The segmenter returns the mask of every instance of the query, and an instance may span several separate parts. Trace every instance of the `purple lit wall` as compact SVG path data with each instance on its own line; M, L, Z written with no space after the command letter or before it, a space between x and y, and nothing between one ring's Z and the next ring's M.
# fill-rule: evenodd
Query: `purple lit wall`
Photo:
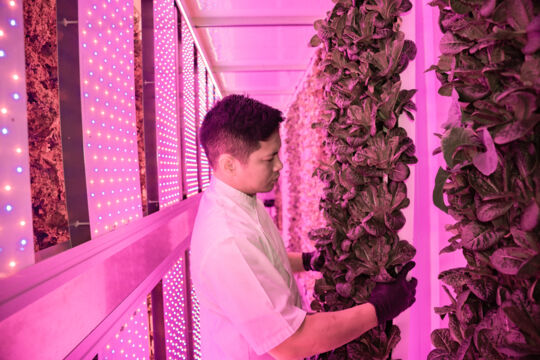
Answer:
M198 300L196 296L196 290L192 285L190 295L191 293L192 317L193 337L192 341L193 345L193 359L202 359L201 340L201 335L200 312L200 305Z
M98 354L98 359L103 360L138 359L150 359L150 354L149 349L147 304L146 299L143 301L141 300L135 308L128 312L128 314L118 326L118 330L110 340L106 344L104 348Z
M160 207L170 206L182 199L182 178L180 162L180 145L178 107L177 53L178 49L177 29L174 5L172 1L162 1L154 0L154 47L156 114L159 193Z
M113 230L142 216L137 146L137 132L135 118L133 52L133 3L129 1L108 0L106 1L79 1L79 39L83 133L85 165L91 233L94 237Z
M34 263L31 199L30 184L27 123L24 47L24 32L22 10L22 0L0 2L0 66L2 78L0 82L0 234L0 278L5 277L21 269Z
M187 188L185 192L188 197L195 195L198 191L198 173L197 154L195 96L195 92L194 41L188 25L184 18L182 18L182 47L183 101L183 116L184 132L183 136L185 157L185 176Z
M186 302L184 294L185 288L184 274L185 268L184 258L182 256L167 273L163 279L163 294L165 314L165 334L167 354L167 359L188 359L188 354L186 336L186 331L185 310Z
M451 218L433 205L431 196L433 192L435 176L439 167L444 163L441 156L432 156L434 149L440 146L440 139L433 134L442 132L442 124L448 120L448 110L451 102L451 98L440 96L437 92L440 84L433 72L425 72L432 64L436 64L440 55L439 45L441 37L438 21L439 11L437 7L428 6L429 1L418 0L414 2L412 11L407 14L410 18L404 32L410 33L416 44L418 51L416 59L410 66L414 68L414 88L419 89L414 99L418 109L415 114L413 132L417 155L419 162L413 168L414 173L410 196L414 217L409 222L412 226L412 241L417 250L415 258L417 264L412 274L419 280L415 305L411 308L407 334L408 338L404 343L407 347L406 357L413 359L425 359L431 349L430 334L434 329L441 327L441 319L432 309L437 306L447 305L448 299L437 277L440 271L461 265L460 253L439 255L439 251L448 244L447 240L452 236L444 228L445 224L454 223Z
M208 75L206 67L204 61L202 57L199 52L197 57L198 69L198 79L199 83L198 87L199 99L199 126L201 125L208 110ZM200 149L200 175L201 187L203 190L207 188L210 182L210 168L208 159L201 144Z

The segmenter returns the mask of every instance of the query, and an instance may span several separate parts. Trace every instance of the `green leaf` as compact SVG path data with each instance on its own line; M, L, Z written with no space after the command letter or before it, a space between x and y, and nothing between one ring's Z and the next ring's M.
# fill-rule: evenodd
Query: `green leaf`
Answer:
M478 146L479 142L474 131L472 129L459 127L455 127L446 132L445 133L441 141L441 145L444 158L449 167L451 168L455 165L454 162L454 157L457 151L463 147L474 146Z
M486 151L482 153L478 153L473 159L473 163L478 170L487 176L491 175L496 170L498 162L498 158L495 146L492 138L490 132L486 129L482 129L484 130L479 131L479 135L483 143L486 148Z
M453 356L446 351L441 349L433 349L428 355L427 360L453 360Z
M449 96L448 97L452 95L453 87L454 89L454 84L452 83L446 83L440 87L438 91L439 95L445 96Z
M540 57L527 57L523 63L521 67L520 75L520 79L525 86L533 86L534 82L540 79Z
M532 4L530 0L506 0L508 3L507 11L508 10L507 16L507 20L510 25L517 31L522 31L526 30L528 24L531 22L534 11Z
M512 122L499 128L495 131L494 142L498 144L505 144L521 138L527 134L529 134L531 131L540 120L540 114L534 114L528 118L522 121L518 121Z
M409 242L404 240L400 240L395 248L391 250L391 261L386 266L389 267L407 263L409 261L414 257L416 253L416 249Z
M507 317L519 328L530 336L532 340L538 344L540 343L540 329L537 324L533 322L529 314L514 306L503 307L503 310Z
M454 11L459 14L465 14L471 11L473 8L467 4L467 3L461 0L450 0L450 5L453 11Z
M521 216L520 223L521 229L528 231L533 231L537 225L539 220L539 216L540 210L538 205L535 199L532 199L523 211L522 218Z
M480 221L485 222L491 221L505 214L512 207L513 203L508 201L494 200L496 201L489 201L481 202L479 206L477 207L476 212L477 217Z
M310 46L312 47L316 47L320 45L321 43L321 41L317 34L315 34L311 39L309 43Z
M450 353L454 353L458 347L458 343L452 340L451 338L449 329L435 329L431 334L431 339L432 343L436 348L445 350Z
M524 278L537 277L540 272L540 254L537 254L534 256L522 265L519 270L517 275Z
M449 32L445 33L440 42L440 49L442 54L447 55L457 54L464 50L469 48L471 44L462 41L455 38L453 34Z
M435 180L435 184L433 192L433 203L440 209L446 213L448 213L448 208L444 201L444 186L447 180L450 175L450 173L439 167Z
M440 280L456 289L461 289L462 286L466 284L466 282L469 277L466 273L466 268L453 268L455 269L446 270L441 272L438 277Z
M505 234L503 231L487 230L475 236L469 237L463 236L462 246L467 249L471 250L480 251L485 250L489 248L497 243L502 239Z
M467 287L480 299L485 301L489 301L494 295L497 287L497 283L491 280L484 278L480 279L467 279Z
M490 257L490 261L494 268L500 272L507 275L517 275L520 268L528 257L526 252L522 248L512 247L504 247L496 250Z

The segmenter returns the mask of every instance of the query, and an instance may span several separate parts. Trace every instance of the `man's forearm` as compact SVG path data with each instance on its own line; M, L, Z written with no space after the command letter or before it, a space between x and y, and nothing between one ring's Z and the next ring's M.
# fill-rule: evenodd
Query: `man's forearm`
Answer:
M347 309L335 312L324 312L308 315L299 329L290 337L270 352L273 357L280 360L299 359L326 352L341 346L355 339L370 329L377 325L377 321L375 309L371 303L367 303Z
M288 257L293 273L304 272L305 270L303 266L302 259L302 253L298 252L288 252Z

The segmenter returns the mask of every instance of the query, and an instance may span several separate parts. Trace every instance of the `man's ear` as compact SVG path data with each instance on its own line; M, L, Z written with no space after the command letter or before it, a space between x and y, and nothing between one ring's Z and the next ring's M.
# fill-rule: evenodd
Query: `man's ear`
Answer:
M222 171L226 174L230 175L234 175L236 171L236 160L232 155L225 153L218 156L218 165L221 171Z

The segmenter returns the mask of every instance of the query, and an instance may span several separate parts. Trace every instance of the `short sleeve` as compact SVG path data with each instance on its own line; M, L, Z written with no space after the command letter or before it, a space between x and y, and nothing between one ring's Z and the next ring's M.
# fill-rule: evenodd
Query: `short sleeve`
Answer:
M301 325L304 320L306 312L295 304L289 285L272 264L262 251L247 240L240 243L238 239L228 239L215 245L206 255L201 266L201 279L207 295L211 296L218 305L223 314L230 321L258 355L266 353L291 336Z

